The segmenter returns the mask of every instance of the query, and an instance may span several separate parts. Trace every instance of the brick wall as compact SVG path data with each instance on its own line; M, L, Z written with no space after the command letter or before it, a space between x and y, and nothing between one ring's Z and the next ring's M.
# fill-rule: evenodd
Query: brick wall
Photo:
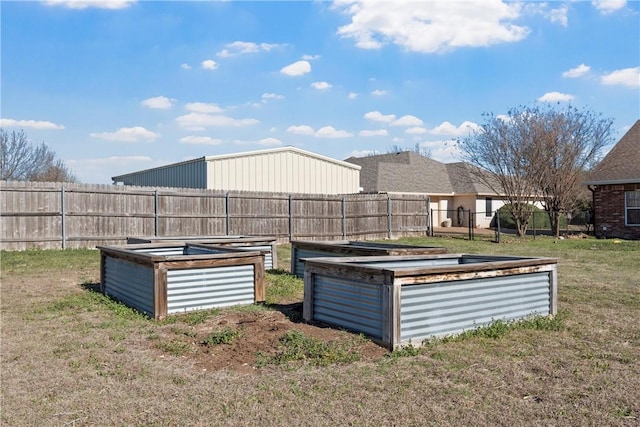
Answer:
M640 226L625 226L625 191L631 191L640 190L640 184L620 184L618 185L603 185L595 187L594 196L594 224L595 236L600 237L630 239L640 239Z

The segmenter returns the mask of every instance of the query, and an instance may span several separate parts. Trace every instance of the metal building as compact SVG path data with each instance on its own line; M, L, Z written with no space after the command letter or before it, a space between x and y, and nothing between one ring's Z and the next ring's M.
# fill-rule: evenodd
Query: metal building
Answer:
M358 193L360 189L359 182L360 166L293 147L286 147L225 155L208 156L155 168L112 177L114 184L121 183L125 185L197 188L218 190L320 194L345 194Z

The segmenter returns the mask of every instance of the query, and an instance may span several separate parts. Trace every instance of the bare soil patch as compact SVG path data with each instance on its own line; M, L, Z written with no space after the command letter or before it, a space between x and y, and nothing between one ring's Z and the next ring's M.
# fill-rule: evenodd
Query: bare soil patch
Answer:
M282 348L281 340L289 331L299 331L307 337L324 342L345 344L360 354L360 359L371 361L384 356L388 350L368 340L362 339L348 332L328 327L321 324L309 324L301 322L302 303L296 303L274 309L268 309L246 312L229 309L195 326L189 326L181 322L161 327L158 339L150 341L155 349L166 348L169 342L173 348L185 349L180 352L184 357L193 361L196 368L205 371L230 370L246 373L255 372L260 365L260 361L276 355ZM227 330L236 331L240 334L229 343L207 344L207 337L218 332Z

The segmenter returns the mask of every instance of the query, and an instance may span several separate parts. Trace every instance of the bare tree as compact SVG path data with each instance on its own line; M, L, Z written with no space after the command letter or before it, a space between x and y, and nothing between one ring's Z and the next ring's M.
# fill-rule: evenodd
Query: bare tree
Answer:
M78 182L77 178L60 158L51 163L47 169L41 172L33 174L28 181L49 182Z
M30 142L23 130L9 133L5 130L0 128L0 179L4 180L76 182L76 178L67 167L62 160L56 158L56 154L43 143L39 145L35 145Z
M391 146L388 150L387 154L403 152L412 152L420 155L424 157L430 158L432 153L431 154L431 150L425 147L421 147L417 142L413 148L408 148L402 147L396 144Z
M572 211L580 199L580 188L585 172L593 166L598 159L602 148L610 142L612 137L612 119L603 119L598 115L589 110L580 110L570 106L562 111L555 111L551 109L537 112L540 123L539 133L536 137L536 142L540 145L540 149L545 155L537 168L541 178L540 188L542 192L544 209L549 215L553 234L558 237L560 233L560 214Z
M544 208L549 214L554 234L559 235L559 213L570 211L580 196L581 175L597 160L600 150L609 142L612 120L603 119L589 110L582 111L570 106L561 112L550 107L542 108L534 106L513 108L504 116L487 115L487 122L469 136L458 141L464 160L487 171L489 174L478 174L478 178L503 197L516 223L519 236L525 235L533 208L532 201L536 198L541 199Z
M477 167L475 175L497 194L501 194L506 205L515 222L519 236L525 236L534 207L531 202L539 192L539 182L536 178L536 165L542 155L540 146L535 139L538 123L534 116L528 113L526 108L514 108L509 111L507 117L486 114L486 123L466 137L457 141L463 160Z

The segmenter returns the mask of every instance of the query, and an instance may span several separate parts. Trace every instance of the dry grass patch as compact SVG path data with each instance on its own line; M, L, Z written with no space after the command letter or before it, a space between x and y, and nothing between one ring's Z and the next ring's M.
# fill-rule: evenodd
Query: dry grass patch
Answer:
M26 253L2 253L1 319L2 407L0 424L5 425L311 425L615 425L640 425L640 268L640 242L615 243L591 239L555 241L538 237L497 244L450 239L420 239L410 243L449 247L454 252L552 256L559 258L559 317L552 320L541 318L516 325L497 324L456 338L435 340L420 348L408 348L391 353L355 334L300 322L301 281L281 271L268 275L267 305L193 313L157 323L95 292L98 275L99 254L95 251L34 251ZM281 266L287 262L279 251Z

